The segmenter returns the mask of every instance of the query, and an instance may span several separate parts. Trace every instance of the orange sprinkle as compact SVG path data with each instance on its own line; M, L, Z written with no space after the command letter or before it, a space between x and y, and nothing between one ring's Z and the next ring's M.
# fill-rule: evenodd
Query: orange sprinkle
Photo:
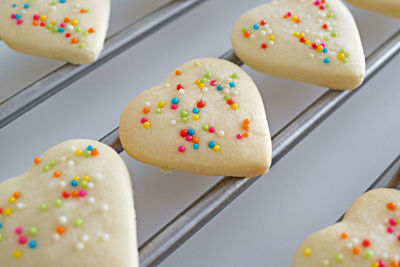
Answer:
M61 172L58 170L57 169L54 173L54 177L59 178L61 176Z
M74 192L73 190L71 194L73 198L74 196L75 198L79 197L79 195L78 191L74 190Z
M66 230L65 227L61 226L58 226L56 230L57 233L61 235L63 235L64 234Z
M181 75L183 73L179 70L176 70L175 74L176 72L176 75Z
M390 265L392 266L390 267L398 267L399 266L397 262L393 261L392 261Z
M85 13L86 12L85 9L82 8L80 11L80 13Z
M40 158L34 158L34 163L37 165L41 163L41 162Z
M251 35L249 31L245 31L244 33L244 37L247 37L245 38L250 37L250 35Z
M143 108L143 113L146 114L150 112L150 109L148 107L144 107L146 108Z
M242 136L245 138L247 138L249 136L248 132L244 132Z
M89 28L88 32L90 33L94 33L95 32L94 28Z
M249 119L245 119L243 123L246 124L250 124L250 123Z
M354 247L352 251L354 255L355 254L356 255L360 253L360 249L358 247Z
M68 23L72 20L68 17L65 17L64 22L66 23Z
M18 199L19 197L20 199L21 193L20 192L16 192L13 194L14 198Z
M342 240L343 239L346 239L348 236L349 235L345 232L344 231L341 235Z
M387 202L387 207L388 209L393 211L394 210L396 209L396 204L393 202L389 202L388 204Z
M243 124L243 129L245 130L249 130L250 128L248 124Z
M99 155L99 152L97 148L93 148L91 153L92 153L93 156L95 156Z
M72 38L71 42L72 44L76 44L80 41L76 38Z
M286 20L288 17L288 15L286 14L283 16Z
M37 26L38 24L38 23L35 19L32 23L33 26Z
M199 138L198 137L194 137L192 141L194 141L192 142L196 144L199 143Z
M299 18L295 21L298 23L301 23L301 20Z

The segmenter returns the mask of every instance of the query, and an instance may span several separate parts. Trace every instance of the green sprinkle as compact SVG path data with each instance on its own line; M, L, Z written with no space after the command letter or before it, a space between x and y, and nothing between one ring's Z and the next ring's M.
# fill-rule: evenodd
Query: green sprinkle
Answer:
M329 36L325 36L324 38L327 42L328 40L329 42L330 38Z
M63 204L62 200L58 199L54 202L54 205L57 207L61 207Z
M212 78L212 73L210 72L206 72L205 75L205 77L209 79Z
M200 62L199 61L195 61L194 63L194 67L195 65L196 67L200 65Z
M209 129L209 126L207 124L203 124L205 125L202 125L202 129L206 131L210 130Z
M84 43L80 43L79 46L81 48L85 48L86 46L86 44Z
M233 78L231 79L239 79L239 75L237 73L233 73L231 77Z
M92 11L89 7L87 10L86 8L86 13L90 13Z
M158 108L154 111L158 114L162 113L161 112L161 109L159 108Z
M229 95L225 95L224 98L226 101L230 99L230 96Z
M49 22L46 26L46 28L50 30L51 29L53 28L53 25L50 23Z
M3 235L0 231L0 241L4 240L3 239Z
M188 116L188 112L185 110L184 110L180 112L181 117L187 117Z
M91 151L87 150L85 150L85 156L87 157L91 156Z
M54 33L58 32L58 27L57 26L53 26L52 29L53 34Z
M83 180L82 180L80 184L82 188L87 188L88 184L87 181Z
M56 165L56 161L55 160L51 160L53 161L49 161L51 162L49 163L51 167L54 167Z
M47 172L51 169L50 168L48 165L44 165L43 167L43 171L46 172Z
M342 254L337 254L335 258L337 262L342 262L344 259L344 255Z
M29 235L34 236L36 236L38 231L39 230L35 227L30 227L29 230Z
M83 220L81 218L77 218L76 220L75 218L75 226L77 227L81 227L83 224Z
M182 117L181 120L184 124L185 123L188 121L188 118L186 117Z
M76 28L75 26L75 31L77 32L81 32L82 31L81 27L77 26Z
M347 57L346 59L345 57L342 61L345 63L349 62L348 61Z
M332 32L331 35L333 37L337 37L338 35L338 33L336 32Z
M333 18L334 17L333 13L328 13L327 16L329 18Z
M331 7L330 6L330 3L326 3L325 6L327 8Z
M57 4L56 1L52 1L51 4L53 6L55 6Z
M44 203L40 205L40 210L43 211L47 211L48 209L48 205Z
M365 258L367 259L371 259L373 256L373 252L370 250L368 250L365 254Z
M248 28L247 27L243 27L242 30L242 32L244 32L248 31Z
M83 32L82 35L84 36L88 36L88 32Z
M202 78L201 80L201 84L202 82L203 84L207 82L207 79L206 78Z

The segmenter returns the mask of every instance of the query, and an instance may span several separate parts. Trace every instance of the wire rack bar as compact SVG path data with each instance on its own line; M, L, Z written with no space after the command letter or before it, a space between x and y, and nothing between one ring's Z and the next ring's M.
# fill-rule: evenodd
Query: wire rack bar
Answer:
M146 16L135 22L108 38L105 43L105 46L98 60L90 64L80 66L69 64L65 64L43 77L33 83L7 99L0 103L0 129L20 116L58 92L126 50L152 33L158 30L200 3L205 2L205 0L174 0L163 6Z
M251 185L262 176L252 178L224 177L205 193L186 208L141 246L139 250L139 255L141 266L156 266L193 235ZM316 127L353 95L363 87L361 85L359 88L351 91L341 91L329 90L308 107L289 123L272 138L272 165L274 165L287 153ZM398 31L366 58L367 65L364 85L387 63L400 51L400 31Z

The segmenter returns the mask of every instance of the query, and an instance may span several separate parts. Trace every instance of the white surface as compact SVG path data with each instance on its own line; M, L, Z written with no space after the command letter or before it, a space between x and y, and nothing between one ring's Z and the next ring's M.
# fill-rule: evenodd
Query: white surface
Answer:
M295 249L302 239L314 231L334 222L400 152L400 79L399 74L400 58L398 55L383 71L283 159L276 166L162 264L168 266L289 266ZM86 138L99 139L118 125L119 116L126 104L140 92L161 82L175 67L192 58L206 56L219 56L230 48L230 33L232 25L239 15L249 9L265 2L260 0L214 0L202 5L72 85L4 128L0 130L0 180L23 173L32 162L33 158L55 144L71 138ZM201 177L178 172L166 175L160 174L157 168L142 164L123 154L134 182L140 244L187 205L217 181L220 177ZM245 68L255 81L263 95L272 135L325 90L307 84L270 77ZM4 99L61 64L52 60L34 58L11 51L1 43L0 48L0 100ZM400 27L400 21L384 17L355 7L350 7L357 21L367 55ZM113 0L111 33L168 1L145 1Z

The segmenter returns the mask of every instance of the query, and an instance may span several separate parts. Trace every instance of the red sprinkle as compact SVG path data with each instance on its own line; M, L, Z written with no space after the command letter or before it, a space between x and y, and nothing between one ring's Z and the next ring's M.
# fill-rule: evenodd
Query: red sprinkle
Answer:
M180 132L181 137L186 137L188 133L188 130L186 129L182 129Z
M69 198L70 194L69 192L65 191L62 193L62 196L65 198Z
M203 108L205 106L205 102L202 100L201 100L197 102L197 107L199 108Z
M262 49L267 49L267 44L266 43L262 43L261 46Z
M363 246L365 247L369 247L371 243L368 239L365 239L362 243Z

